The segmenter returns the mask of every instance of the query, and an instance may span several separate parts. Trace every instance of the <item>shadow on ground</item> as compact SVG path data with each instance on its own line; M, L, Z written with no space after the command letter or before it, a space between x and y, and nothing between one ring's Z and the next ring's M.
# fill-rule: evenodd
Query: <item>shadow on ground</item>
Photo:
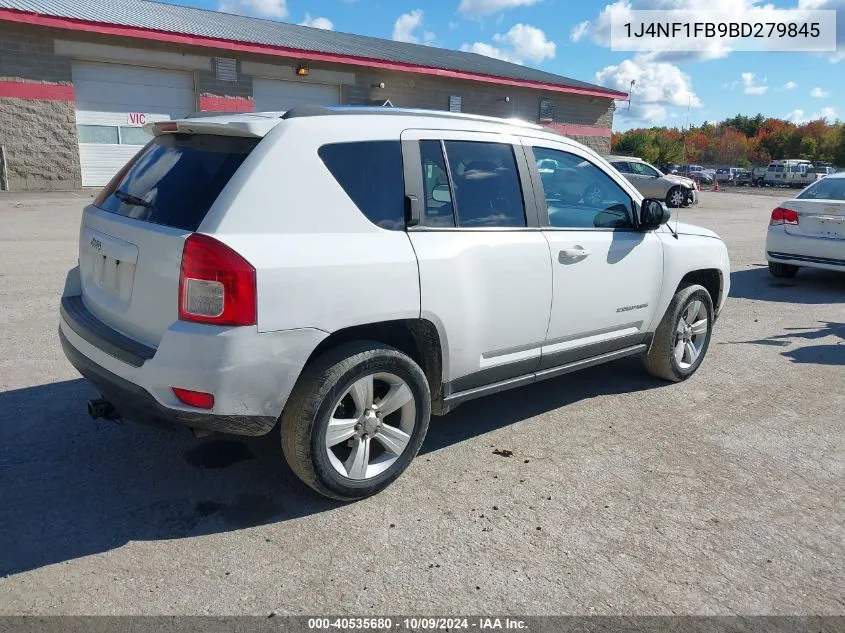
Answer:
M129 541L169 539L224 532L320 513L338 507L301 484L285 465L276 433L260 438L219 436L196 441L190 434L166 433L131 423L93 422L84 413L85 400L97 394L81 379L0 393L0 577L118 548ZM431 452L585 398L652 388L665 384L646 375L636 359L629 359L462 405L446 417L434 418L422 452Z
M831 344L813 345L805 345L780 353L785 357L790 359L795 363L802 363L830 365L838 366L845 365L845 323L831 322L821 322L817 326L802 328L793 327L785 329L787 333L760 339L733 342L729 344L751 344L778 347L787 347L801 340L811 341L825 339L829 337L838 338L837 342Z
M731 282L730 297L783 303L802 304L829 304L845 302L845 274L821 269L801 269L793 279L778 279L771 276L766 266L759 266L731 273Z

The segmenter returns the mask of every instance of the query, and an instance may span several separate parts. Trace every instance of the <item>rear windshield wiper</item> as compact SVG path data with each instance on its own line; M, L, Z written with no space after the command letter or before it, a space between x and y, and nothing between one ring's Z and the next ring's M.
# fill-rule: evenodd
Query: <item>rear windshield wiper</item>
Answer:
M123 202L131 205L144 207L147 208L151 208L153 205L149 202L141 198L127 193L117 189L114 193L115 197L116 197Z

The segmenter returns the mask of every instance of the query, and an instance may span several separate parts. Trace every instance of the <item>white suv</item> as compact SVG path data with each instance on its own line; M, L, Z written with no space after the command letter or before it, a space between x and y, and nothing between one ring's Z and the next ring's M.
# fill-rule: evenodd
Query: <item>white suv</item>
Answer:
M295 473L321 494L340 499L359 499L385 488L408 466L423 442L431 413L443 414L463 401L627 356L644 355L649 372L675 382L694 374L708 349L713 324L729 293L729 261L725 245L712 231L672 222L662 201L647 200L594 151L536 125L469 115L394 109L300 108L285 113L222 115L151 124L154 137L83 212L78 266L69 272L61 304L60 338L67 358L103 395L88 405L92 415L248 435L267 434L279 421L283 451Z

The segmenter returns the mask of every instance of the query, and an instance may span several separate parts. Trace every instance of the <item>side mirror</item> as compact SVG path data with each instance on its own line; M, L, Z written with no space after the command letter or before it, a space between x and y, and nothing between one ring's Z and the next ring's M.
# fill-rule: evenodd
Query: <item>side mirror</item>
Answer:
M662 200L647 198L643 200L640 211L640 222L641 228L648 229L653 229L667 223L671 217L671 213Z

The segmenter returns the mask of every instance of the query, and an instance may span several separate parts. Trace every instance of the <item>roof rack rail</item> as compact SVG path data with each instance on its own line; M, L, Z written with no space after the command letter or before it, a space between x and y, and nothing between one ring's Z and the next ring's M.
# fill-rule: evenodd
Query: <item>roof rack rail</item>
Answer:
M503 123L536 129L547 129L537 124L515 118L510 119L465 113L459 113L437 110L379 106L333 106L306 105L294 107L283 114L280 118L285 119L325 116L355 115L414 116L468 120L495 123Z

